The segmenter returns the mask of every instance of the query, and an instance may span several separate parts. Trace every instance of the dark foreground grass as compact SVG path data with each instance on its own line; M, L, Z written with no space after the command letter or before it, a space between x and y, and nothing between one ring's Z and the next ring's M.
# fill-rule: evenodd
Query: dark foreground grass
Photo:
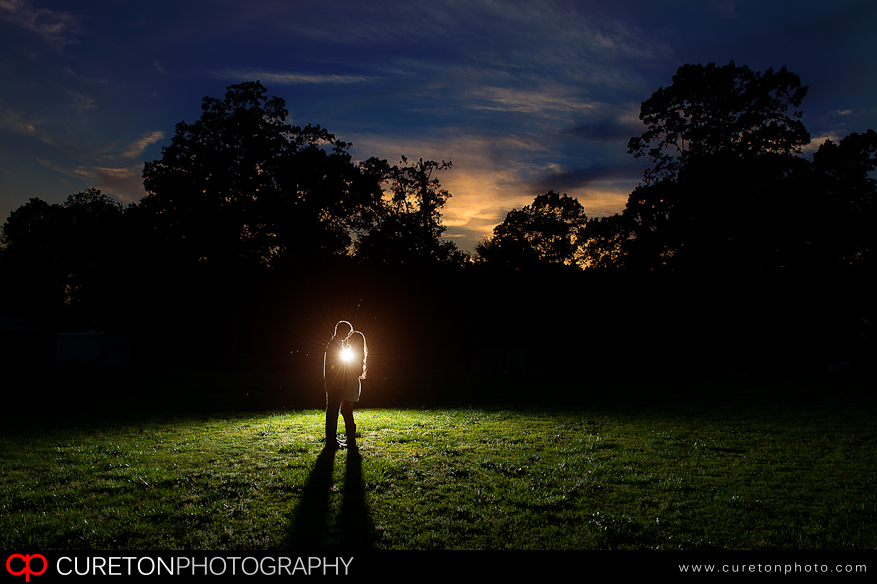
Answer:
M312 549L730 549L856 550L877 548L877 427L874 420L876 399L854 383L820 378L805 380L712 381L692 384L676 393L642 392L562 409L529 406L410 409L368 409L358 412L360 451L323 450L323 412L316 410L213 415L161 416L112 422L95 420L79 424L12 425L0 431L0 549L289 549L299 552Z

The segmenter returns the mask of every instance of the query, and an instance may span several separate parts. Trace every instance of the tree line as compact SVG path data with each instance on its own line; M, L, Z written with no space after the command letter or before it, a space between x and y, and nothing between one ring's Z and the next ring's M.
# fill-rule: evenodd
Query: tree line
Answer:
M809 160L802 152L810 140L799 109L808 89L786 68L757 72L731 64L683 65L668 88L661 88L640 106L645 133L629 140L628 153L644 162L643 181L631 192L624 211L608 217L588 217L577 199L551 190L512 212L469 255L444 236L441 212L451 195L440 183L452 162L402 158L397 164L373 157L356 164L350 154L350 145L319 126L290 125L284 101L255 81L230 86L224 98L204 97L197 122L180 122L160 159L144 164L145 197L127 206L96 189L88 189L54 205L35 198L11 213L0 233L0 293L5 310L62 328L154 331L159 322L197 332L198 344L183 334L175 341L204 353L239 354L243 328L275 331L262 345L286 346L291 323L309 320L314 296L343 303L366 296L386 314L405 313L434 322L455 318L481 323L511 339L518 330L542 331L549 320L555 337L575 332L561 312L545 315L545 303L556 297L561 306L589 286L614 291L619 315L633 305L645 275L685 278L712 275L830 274L874 271L877 134L872 130L823 143ZM429 341L450 351L454 344L438 334ZM617 317L605 317L600 330L618 329ZM473 291L466 301L453 300L454 289ZM395 322L400 340L409 332L405 323ZM667 299L679 298L677 287L663 291ZM539 305L529 312L519 308L534 300ZM593 303L604 301L589 291Z
M453 163L403 158L397 165L375 158L354 164L347 144L320 126L289 125L284 100L268 96L259 81L230 86L224 99L204 97L201 117L193 123L179 122L170 144L163 148L161 159L144 164L143 179L146 195L138 202L124 207L113 197L92 188L68 197L63 203L51 205L35 197L9 215L0 234L0 269L4 274L7 305L23 306L38 314L76 310L83 312L113 303L124 294L119 285L136 272L169 281L195 272L233 276L265 270L279 272L345 259L405 265L463 263L467 257L442 235L441 211L451 194L441 188L440 177Z
M660 89L641 105L640 118L648 129L628 142L628 153L645 163L642 183L631 192L623 212L608 217L588 218L578 200L552 192L537 197L531 205L512 211L476 249L478 260L516 266L532 262L557 263L587 268L612 268L636 271L755 273L793 270L823 273L847 269L874 269L877 234L872 227L877 216L877 182L874 177L877 152L877 133L871 130L822 143L809 161L801 151L812 139L802 122L800 106L807 92L799 77L785 69L756 72L732 62L725 66L684 65L676 72L671 86Z

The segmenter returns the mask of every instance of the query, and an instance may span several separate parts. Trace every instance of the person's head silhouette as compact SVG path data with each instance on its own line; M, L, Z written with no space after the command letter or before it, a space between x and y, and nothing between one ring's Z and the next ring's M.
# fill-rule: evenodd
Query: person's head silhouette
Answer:
M333 338L337 338L341 340L346 340L351 335L353 331L353 326L349 322L345 320L340 320L335 326Z

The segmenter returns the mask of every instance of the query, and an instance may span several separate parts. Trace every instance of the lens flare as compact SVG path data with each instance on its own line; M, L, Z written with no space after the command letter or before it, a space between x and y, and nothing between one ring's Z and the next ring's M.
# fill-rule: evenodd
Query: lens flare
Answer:
M344 348L341 352L341 356L342 360L347 361L351 361L353 358L353 352L351 348Z

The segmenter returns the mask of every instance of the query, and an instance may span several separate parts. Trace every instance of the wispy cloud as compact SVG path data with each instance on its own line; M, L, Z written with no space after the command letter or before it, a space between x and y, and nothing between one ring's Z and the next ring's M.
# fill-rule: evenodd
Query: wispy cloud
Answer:
M67 91L67 93L72 99L70 106L73 110L79 114L81 114L96 107L97 103L96 98L72 91Z
M103 191L118 197L124 202L134 202L139 200L145 193L142 180L142 165L136 165L125 167L92 167L82 166L73 170L72 175L85 180Z
M163 131L151 131L130 142L116 153L110 152L102 156L90 156L82 160L82 164L72 167L55 166L54 169L70 176L82 179L87 183L117 196L125 202L131 202L139 200L145 193L142 182L142 175L143 167L142 163L130 164L121 159L138 159L149 146L163 139L167 133Z
M50 160L38 159L39 163L45 167L65 175L82 181L90 187L95 187L108 194L114 195L124 202L134 202L139 200L145 193L142 182L142 165L132 165L121 167L87 165L71 166Z
M36 8L29 0L0 0L0 18L24 29L36 33L52 44L58 46L63 46L76 41L76 37L82 30L77 17L67 12L54 10L46 8Z
M51 135L39 128L40 122L28 119L19 113L8 109L2 108L0 111L0 129L7 129L19 134L36 138L48 144L52 144L54 141Z
M367 82L375 79L370 77L355 75L311 74L280 72L273 72L258 70L227 70L214 73L213 77L237 81L257 80L267 83L282 85L307 84L343 84Z
M121 153L121 156L127 158L135 158L141 155L146 148L164 138L166 134L164 131L153 131L142 136L129 144L127 148Z
M167 133L163 131L153 131L144 134L135 139L124 142L122 146L118 144L102 144L97 150L78 144L64 143L39 157L37 162L44 167L80 181L89 187L96 187L109 194L115 195L125 202L133 202L139 200L145 193L142 182L143 162L135 162L149 146L163 139Z
M475 88L470 92L464 102L466 107L473 109L480 109L529 113L542 113L571 112L583 108L582 98L569 95L568 88L557 86L540 87L536 89L524 88L483 86Z
M567 59L583 50L608 54L641 58L653 54L657 47L643 41L641 32L627 27L618 21L589 10L583 11L573 3L552 1L498 0L423 0L398 3L391 7L377 7L372 3L359 3L325 0L309 8L306 18L278 15L277 24L297 36L325 44L363 47L410 46L413 54L424 48L428 59L433 55L470 55L479 60L490 54L509 56L509 61L529 61L533 58L557 64L558 59ZM332 27L315 27L312 22L325 18L331 14ZM431 47L439 47L441 51L433 51Z

